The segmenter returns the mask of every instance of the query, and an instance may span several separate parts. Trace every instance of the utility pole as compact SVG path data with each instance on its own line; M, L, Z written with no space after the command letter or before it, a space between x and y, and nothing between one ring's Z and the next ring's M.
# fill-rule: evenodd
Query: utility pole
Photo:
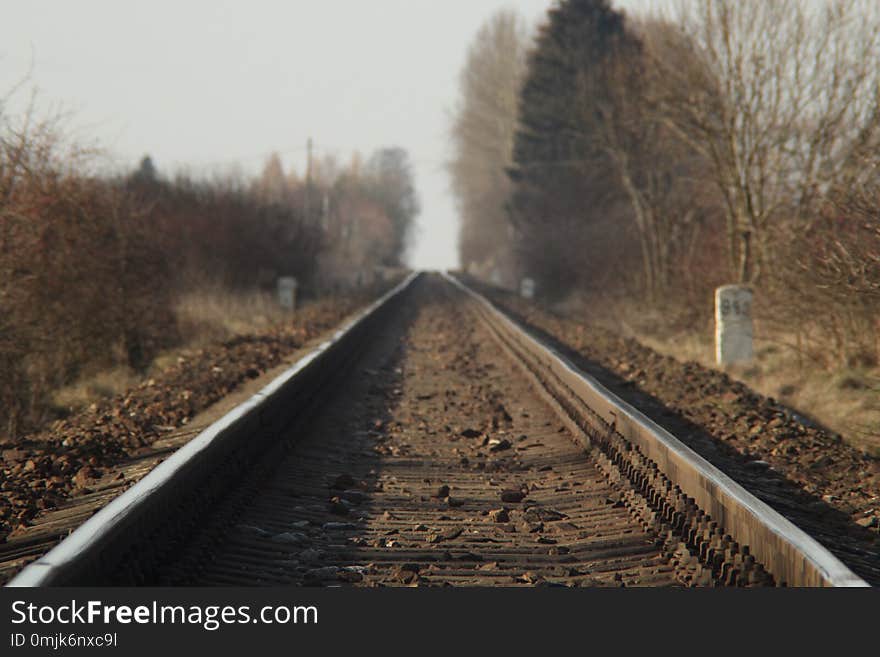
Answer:
M313 142L310 136L307 141L307 154L306 177L305 183L304 206L305 223L308 224L310 219L310 195L312 183L312 160Z

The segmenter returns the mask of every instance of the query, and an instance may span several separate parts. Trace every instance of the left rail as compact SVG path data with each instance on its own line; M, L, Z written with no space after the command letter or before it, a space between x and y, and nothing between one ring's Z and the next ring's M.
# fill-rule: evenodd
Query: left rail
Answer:
M414 273L336 331L334 335L306 355L248 400L222 417L156 467L136 484L104 507L45 555L27 566L6 585L14 587L100 585L114 581L119 573L125 573L124 581L144 583L150 563L160 559L198 523L199 516L221 498L232 482L240 478L281 436L297 414L291 410L300 407L303 414L331 375L357 352L381 318L394 310L419 273Z

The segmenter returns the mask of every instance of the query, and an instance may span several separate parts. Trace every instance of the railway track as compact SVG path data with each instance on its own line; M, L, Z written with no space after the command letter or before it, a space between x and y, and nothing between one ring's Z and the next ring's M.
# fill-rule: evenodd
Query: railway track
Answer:
M220 585L741 586L865 586L864 582L826 549L633 408L615 397L455 279L423 274L406 281L257 395L191 441L15 578L11 585L116 584Z

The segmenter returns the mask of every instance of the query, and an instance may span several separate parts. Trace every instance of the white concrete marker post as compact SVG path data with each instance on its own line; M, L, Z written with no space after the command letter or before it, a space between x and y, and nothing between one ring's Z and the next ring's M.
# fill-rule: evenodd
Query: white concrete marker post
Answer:
M534 298L536 285L534 280L530 278L523 278L521 282L520 289L520 293L523 298L530 300Z
M716 341L716 362L721 365L747 361L753 359L753 325L751 313L753 294L749 288L741 285L728 285L717 288L715 296Z
M287 310L294 310L296 303L297 280L293 277L280 277L277 282L277 287L278 301L281 306Z

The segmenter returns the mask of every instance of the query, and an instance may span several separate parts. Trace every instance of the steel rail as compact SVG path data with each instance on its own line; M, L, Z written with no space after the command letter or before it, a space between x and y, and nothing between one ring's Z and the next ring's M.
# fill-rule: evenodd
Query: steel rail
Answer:
M236 476L240 476L279 435L298 401L313 394L318 382L366 338L369 330L420 274L414 273L340 328L335 333L245 402L233 409L157 466L142 479L91 517L44 556L27 566L6 585L12 587L95 585L108 581L106 573L127 567L126 561L150 557L149 540L169 522L170 510L189 505L183 499L195 496L199 498L190 511L190 516L211 503L211 499L219 497ZM193 518L173 520L176 531Z
M695 501L699 508L749 551L773 576L776 583L791 586L865 587L870 586L816 540L747 490L640 411L621 399L551 346L546 344L510 318L489 300L453 276L445 273L445 278L476 302L485 320L509 346L578 397L597 418L581 417L571 418L583 429L604 431L610 428L648 458L658 470ZM590 422L597 423L604 426L586 427Z

